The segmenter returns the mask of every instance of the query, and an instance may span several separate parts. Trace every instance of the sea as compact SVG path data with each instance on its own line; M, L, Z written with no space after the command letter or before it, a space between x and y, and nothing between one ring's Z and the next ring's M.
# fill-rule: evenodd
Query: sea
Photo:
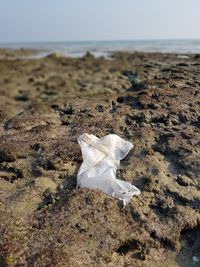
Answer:
M88 52L92 54L97 57L103 56L108 57L115 51L121 51L136 52L134 51L143 52L153 52L170 53L187 54L189 53L200 54L200 39L189 39L185 40L139 40L107 41L77 41L47 42L13 43L0 43L0 48L6 48L17 49L21 48L38 50L38 54L33 56L38 57L43 57L49 54L54 53L60 53L66 56L75 57L81 57Z

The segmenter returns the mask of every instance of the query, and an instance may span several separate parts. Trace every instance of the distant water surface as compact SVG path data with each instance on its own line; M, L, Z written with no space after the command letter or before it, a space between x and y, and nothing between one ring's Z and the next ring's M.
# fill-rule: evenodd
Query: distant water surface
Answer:
M15 49L20 48L35 49L41 51L37 56L41 57L47 55L51 53L58 52L63 54L67 56L78 57L83 56L86 52L90 52L96 56L108 56L114 51L125 51L132 52L136 51L145 52L151 52L174 53L184 54L189 53L200 53L200 40L144 40L138 41L93 41L71 42L46 42L24 43L0 43L0 48L11 48Z

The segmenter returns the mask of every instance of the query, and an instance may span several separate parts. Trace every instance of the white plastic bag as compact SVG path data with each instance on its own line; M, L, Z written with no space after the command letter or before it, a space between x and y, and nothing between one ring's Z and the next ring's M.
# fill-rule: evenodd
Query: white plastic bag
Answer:
M93 189L97 188L108 194L121 200L123 200L124 206L129 202L133 195L140 195L140 190L136 187L127 182L117 179L116 178L116 171L120 161L122 159L127 155L129 151L133 146L131 143L124 140L118 136L114 134L110 134L100 139L93 135L83 134L78 138L78 142L82 150L83 162L78 172L77 179L77 185L81 187L93 188Z

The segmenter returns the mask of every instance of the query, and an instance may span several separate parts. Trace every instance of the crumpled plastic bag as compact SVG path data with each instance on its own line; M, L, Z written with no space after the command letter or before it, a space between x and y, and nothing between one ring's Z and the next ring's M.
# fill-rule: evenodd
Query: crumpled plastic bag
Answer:
M130 142L124 140L118 136L114 134L110 134L102 138L99 138L94 135L85 133L78 138L78 142L81 148L83 158L83 162L78 172L77 179L77 185L81 187L85 187L94 189L96 188L100 189L104 192L123 201L124 205L128 204L131 199L134 195L139 195L140 191L138 188L127 182L122 180L116 179L116 172L120 162L127 155L129 151L133 146Z

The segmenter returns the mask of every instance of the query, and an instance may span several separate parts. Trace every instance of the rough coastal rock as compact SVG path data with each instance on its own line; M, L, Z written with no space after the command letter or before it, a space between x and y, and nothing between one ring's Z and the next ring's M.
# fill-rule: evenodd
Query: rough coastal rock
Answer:
M0 237L0 266L38 266L65 266L69 267L88 266L147 266L178 266L182 267L199 266L200 261L193 262L194 256L200 260L200 101L200 61L197 55L182 58L172 54L124 53L116 53L109 59L88 56L78 59L51 56L41 59L0 58L0 65ZM119 201L97 190L76 188L76 174L82 160L81 152L76 139L83 132L95 134L100 137L110 133L114 133L132 142L135 146L122 162L117 176L135 185L143 192L139 197L134 197L129 205L124 209Z

